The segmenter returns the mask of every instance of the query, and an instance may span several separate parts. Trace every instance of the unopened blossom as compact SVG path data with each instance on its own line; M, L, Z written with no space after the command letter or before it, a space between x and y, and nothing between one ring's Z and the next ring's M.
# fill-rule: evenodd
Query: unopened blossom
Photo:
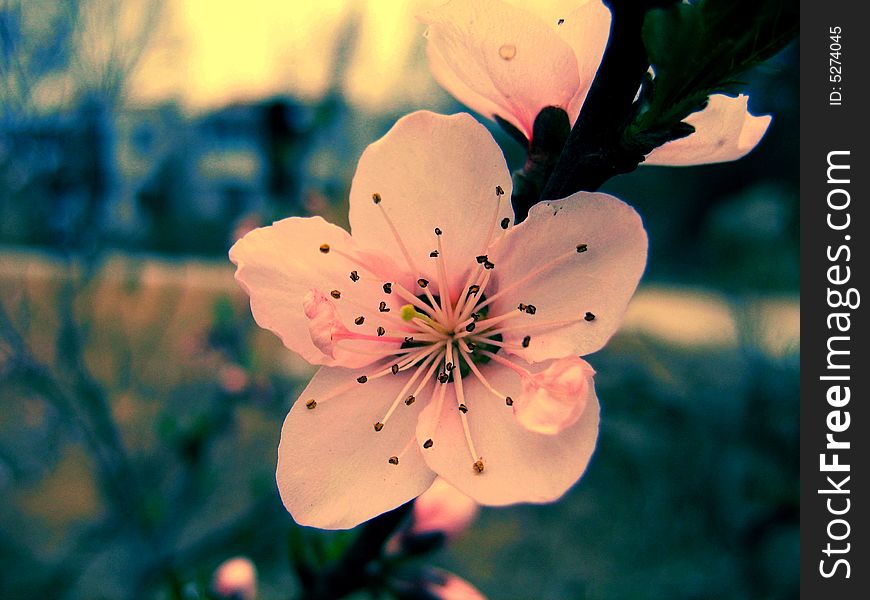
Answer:
M431 487L418 497L414 504L411 529L412 533L417 534L440 532L449 538L453 538L466 529L475 519L479 511L478 503L440 477L435 479Z
M431 70L436 80L458 100L478 112L491 118L501 117L531 140L534 121L541 109L552 106L565 110L572 125L576 121L602 60L610 33L611 13L601 0L453 0L425 12L418 17L426 25L427 53ZM756 117L749 114L746 96L735 98L713 94L706 109L689 116L685 121L695 127L695 132L655 150L647 156L647 164L679 166L736 160L758 145L770 122L770 116Z
M428 490L437 475L481 505L555 501L581 476L595 447L599 410L590 368L572 368L576 357L598 351L614 333L646 263L647 238L639 218L632 208L607 194L581 192L563 200L539 203L522 224L515 224L510 201L511 178L500 149L485 128L467 114L445 116L420 111L405 117L362 154L350 191L350 233L319 218L288 218L249 233L230 250L238 281L250 296L254 319L310 363L321 366L286 418L278 452L277 482L283 502L298 523L325 528L348 528L400 505Z
M256 568L252 561L245 557L234 557L223 562L215 571L212 581L212 590L217 597L237 600L255 600L257 593L257 575Z

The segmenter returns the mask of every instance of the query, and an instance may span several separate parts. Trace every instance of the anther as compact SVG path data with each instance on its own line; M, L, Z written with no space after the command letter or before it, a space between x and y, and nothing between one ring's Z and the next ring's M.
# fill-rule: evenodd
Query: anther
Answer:
M586 244L580 244L576 246L576 250L578 253L582 253L587 251L588 249L588 245Z
M507 406L512 406L513 404L513 399L509 396L505 398L505 402Z
M596 316L591 312L586 312L584 318L587 322L591 322L591 321L595 320Z
M350 279L354 282L356 282L361 278L356 270L352 270L350 274Z
M379 312L389 312L391 308L387 307L386 302L382 301L379 304Z
M476 324L475 322L471 322L473 323L469 323L465 328L465 329L467 332L471 332L475 330Z
M476 257L476 260L478 264L483 264L487 262L488 260L488 256L484 255L480 255Z
M399 463L399 458L396 456L391 456L388 461L390 464L394 465L398 465Z
M374 204L379 205L382 200L381 195L377 192L372 194L372 199Z
M404 337L404 343L410 344L414 342L414 338L409 336L405 336L407 337Z
M470 295L474 295L478 294L480 290L480 286L475 284L476 285L471 285L468 289L468 294Z
M465 414L468 412L468 407L464 404L460 404L458 407L459 411Z
M479 312L475 312L470 315L475 322L479 320L481 316Z
M510 224L510 219L506 217L504 218L503 218L500 224L503 230L504 229L508 229L508 228Z
M484 465L483 461L479 459L473 464L473 468L475 472L479 474L483 472L484 470Z
M406 406L408 406L412 405L415 401L416 400L415 396L411 395L406 398L404 402Z
M319 248L320 252L325 254L329 252L330 248L329 244L323 243Z
M438 375L438 381L442 384L448 383L449 377L448 373L444 372L443 372Z
M394 364L393 366L392 364L391 370L392 374L396 375L399 371L399 366L398 364Z
M523 338L522 343L522 347L524 348L528 348L530 344L531 337L527 335Z
M423 278L421 278L417 280L418 287L425 288L429 285L429 281Z
M377 329L377 336L379 337L385 335L385 329L381 326L380 325Z
M467 344L467 349L471 352L475 352L473 351L477 348L477 344L476 343L472 341Z
M518 310L521 311L525 311L527 307L527 305L523 303L519 303L517 307Z
M363 316L359 316L354 319L354 323L357 325L361 325L364 323L365 319L365 317Z
M341 295L341 292L338 290L332 290L330 293L331 296L335 299L340 299Z
M434 230L435 234L439 236L442 235L443 232L442 231L439 227L436 227Z
M557 25L562 25L565 21L564 17L557 20Z
M433 440L431 439L427 439L423 444L423 448L427 449L431 448L434 444Z
M496 196L501 196L505 194L504 190L503 189L500 185L497 185L495 190Z
M383 289L386 294L390 294L392 291L392 283L387 282L383 284Z
M317 404L316 400L312 399L306 402L306 408L310 410L316 408Z
M534 315L536 312L536 308L534 305L530 304L525 307L525 311L527 314Z
M379 432L383 429L384 425L382 422L376 422L373 426L375 431L378 432Z
M363 375L357 378L358 383L363 384L367 382L367 376Z
M495 265L495 264L487 260L487 261L483 263L484 268L488 270L490 270L494 269Z
M445 370L448 372L452 371L454 368L454 366L452 362L447 362L445 365Z
M436 258L439 256L439 252L436 250L434 250L430 252L429 256L432 258Z

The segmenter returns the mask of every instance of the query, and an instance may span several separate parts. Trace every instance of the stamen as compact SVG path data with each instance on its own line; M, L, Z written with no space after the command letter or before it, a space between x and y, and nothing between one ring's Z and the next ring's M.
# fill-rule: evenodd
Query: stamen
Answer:
M482 459L478 459L475 463L474 461L473 467L476 473L481 474L484 470L485 467L484 463Z
M485 350L481 350L481 354L488 356L493 360L512 370L522 376L526 376L530 375L530 372L502 356L493 353Z
M389 294L393 293L392 292L392 284L389 282L383 284L383 289L384 293Z
M528 348L530 344L531 338L532 337L527 335L523 338L522 343L522 347L524 348Z
M317 404L316 400L312 399L306 402L306 408L310 410L316 408Z
M480 462L480 458L475 449L467 419L466 414L468 410L465 400L461 373L458 369L454 371L454 389L456 394L461 421L467 445L473 461ZM448 362L453 362L453 345L449 344L447 348L447 353L446 358Z
M433 440L430 438L431 439L427 439L423 444L423 448L427 449L431 448L434 444Z
M462 357L471 371L485 388L497 397L501 399L510 400L508 406L512 406L513 400L508 396L506 396L493 387L483 375L473 361L468 351L467 351L460 345L458 348Z
M329 253L330 249L330 248L329 244L323 243L325 244L320 245L319 249L321 253L325 253L323 254Z
M471 317L462 322L457 325L457 333L463 326L467 333L473 332L477 329L478 335L487 330L504 321L520 317L522 315L513 311L505 314L475 322L475 318ZM460 333L456 338L466 337L466 334Z
M330 293L331 297L335 299L340 299L341 297L341 292L338 290L332 290Z
M367 376L363 375L356 379L358 383L363 384L367 382L368 380Z
M355 282L359 281L360 277L357 270L354 270L350 272L350 279L354 282Z
M365 321L365 317L361 315L361 316L356 317L354 320L355 325L363 325Z
M586 244L578 244L576 247L576 252L578 253L582 253L587 251L588 249L588 245Z
M439 258L437 260L437 280L441 308L448 322L452 320L453 315L451 295L448 283L446 257L444 256L441 238L441 234L436 234L437 245L437 249L436 253Z
M510 219L506 217L504 218L503 218L500 224L501 228L507 230L510 224Z
M373 427L376 432L379 432L383 429L384 425L382 422L376 422Z
M591 312L586 312L584 318L587 322L591 322L591 321L595 320L596 316Z
M383 313L388 312L390 312L390 308L387 305L385 301L381 301L378 308L379 312Z
M381 197L379 193L374 193L372 197L374 203L379 209L388 226L408 265L412 272L420 272L416 265L401 238L397 229L387 213L386 212L381 202Z
M546 263L540 267L530 272L494 294L477 307L481 308L490 304L499 298L508 293L525 284L529 281L555 267L560 263L576 255L577 251L574 249L557 257L553 260Z
M388 460L389 463L393 465L398 465L399 463L399 458L396 456L391 456Z
M435 369L440 358L441 354L437 352L434 352L421 362L415 371L396 396L383 418L379 422L382 428L387 423L401 401L405 398L404 402L407 407L413 404L416 398L416 393L404 398L410 388L425 370L427 372L423 379L421 386L426 384L428 378Z

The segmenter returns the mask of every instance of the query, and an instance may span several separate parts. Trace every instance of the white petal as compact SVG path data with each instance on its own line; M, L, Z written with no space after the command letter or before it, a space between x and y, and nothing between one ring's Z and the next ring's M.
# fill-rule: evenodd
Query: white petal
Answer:
M401 505L425 491L433 482L434 474L425 464L416 443L412 442L421 402L407 406L402 402L381 431L375 431L373 425L383 419L391 403L410 376L406 371L359 384L356 380L364 371L325 367L319 370L294 405L284 423L278 453L277 481L281 497L288 510L299 524L328 529L346 529ZM399 462L395 465L388 462L391 456L399 456ZM310 399L317 403L313 409L306 408Z
M433 439L433 447L421 449L427 463L435 472L468 496L484 505L503 505L521 502L543 503L556 500L582 476L594 449L598 433L599 409L593 386L588 386L585 410L575 424L553 436L529 431L516 420L512 410L503 399L494 397L474 376L463 379L466 400L468 425L475 448L484 463L483 473L476 472L466 442L454 393L451 384L442 407L437 428L433 430L432 424L437 406L432 401L421 414L417 427L418 442ZM481 370L492 386L507 395L519 395L522 389L519 376L505 367L490 362Z
M340 255L339 250L354 255L355 248L348 232L317 217L284 219L271 226L252 230L231 248L229 257L238 266L235 277L250 297L252 313L259 326L277 333L286 347L298 353L309 363L355 367L370 363L376 358L371 352L400 346L401 342L393 344L350 341L339 345L332 356L325 354L313 343L310 332L311 320L306 317L303 304L306 296L314 289L326 295L338 290L341 297L334 302L335 309L347 327L357 333L375 335L378 325L390 329L378 307L382 300L395 309L401 304L392 296L384 293L379 281L361 277L366 274L359 264ZM365 316L364 326L354 326L354 319L359 316ZM359 281L352 281L350 275L354 269L361 273ZM331 250L325 253L319 249L325 243Z
M772 119L770 115L754 116L748 112L748 96L740 95L736 98L718 94L710 96L708 104L703 110L693 113L686 118L685 122L695 127L695 132L683 138L669 142L653 150L646 158L644 164L668 166L686 166L724 162L736 160L748 154L760 141L766 132Z
M567 15L563 15L564 22L557 26L558 34L573 48L578 66L579 85L568 106L568 114L572 126L577 118L600 65L609 38L611 22L611 12L600 0L588 0Z
M421 111L402 117L382 139L370 145L361 157L350 191L350 221L354 238L361 246L376 249L413 274L412 281L422 277L433 282L437 279L437 262L429 254L437 248L436 227L442 231L443 255L455 294L464 282L464 273L475 264L474 257L483 253L489 232L497 240L504 232L497 224L503 218L513 219L510 203L511 179L501 151L487 130L466 113L448 116ZM413 266L409 266L397 236L408 253ZM376 205L371 198L376 192L382 200ZM397 231L395 235L383 213L387 215ZM497 185L505 192L502 196L496 196Z
M443 6L430 10L419 17L428 27L428 51L434 76L446 89L471 108L490 117L497 114L514 125L530 139L535 116L546 106L558 106L566 109L579 87L577 60L571 47L546 23L529 12L497 0L453 0Z
M497 280L489 296L507 290L493 302L490 313L496 316L513 310L518 316L505 323L504 341L515 346L510 352L532 362L573 355L585 355L600 349L616 331L645 266L647 249L647 237L639 216L630 206L607 194L579 192L563 200L541 202L533 207L526 221L514 227L490 254ZM535 315L515 310L520 303L535 305ZM521 348L521 341L528 335L530 340L527 348ZM575 250L581 243L587 248L582 253ZM550 326L542 324L563 321L567 323Z

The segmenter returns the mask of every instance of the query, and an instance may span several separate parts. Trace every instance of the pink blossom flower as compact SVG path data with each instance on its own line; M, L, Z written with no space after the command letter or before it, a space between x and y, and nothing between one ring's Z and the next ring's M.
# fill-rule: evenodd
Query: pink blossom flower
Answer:
M468 582L461 578L451 573L439 570L435 573L437 581L430 582L427 587L427 591L440 600L486 600L485 596Z
M285 419L278 454L277 480L282 499L298 523L325 528L348 528L408 501L429 488L437 474L478 503L490 505L555 501L581 476L595 447L599 411L590 368L577 366L575 357L598 351L614 333L645 265L647 241L640 219L632 208L607 194L583 192L534 206L525 222L514 226L510 200L511 178L499 148L486 129L467 114L444 116L418 111L405 117L362 154L350 191L350 233L319 218L289 218L249 233L230 250L238 281L249 295L257 324L278 334L286 346L313 364L322 365Z
M417 498L413 510L413 520L411 532L417 534L440 532L449 538L453 538L466 529L475 519L479 511L479 505L472 499L457 489L442 478L437 477L429 489Z
M432 73L436 80L458 100L474 110L491 118L498 116L510 123L531 140L534 119L543 108L553 106L565 109L572 124L576 121L602 59L610 32L611 14L600 0L452 0L444 5L424 12L419 18L427 27L427 52ZM707 108L688 117L685 121L697 128L695 132L655 150L648 156L646 163L662 165L689 165L734 160L743 156L757 145L770 123L770 116L755 117L748 112L746 96L732 98L722 95L712 95Z

